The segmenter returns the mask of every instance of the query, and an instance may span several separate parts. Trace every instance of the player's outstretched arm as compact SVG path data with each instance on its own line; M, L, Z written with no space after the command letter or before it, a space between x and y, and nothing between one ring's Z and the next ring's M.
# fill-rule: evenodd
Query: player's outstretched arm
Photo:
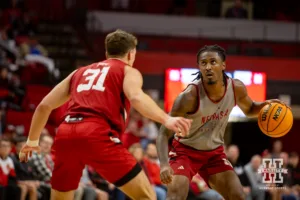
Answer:
M284 104L283 102L277 99L266 100L265 102L254 102L248 95L247 90L243 82L237 79L234 79L235 91L236 100L237 104L243 112L247 117L257 117L261 109L266 105L274 102Z
M43 128L44 128L53 109L54 109L64 104L69 98L70 81L75 71L72 73L55 87L52 90L48 95L46 95L37 107L34 113L31 123L28 139L25 146L23 146L19 154L20 161L25 161L27 162L29 157L31 156L33 151L35 151L39 152L39 138Z
M126 96L129 100L132 106L139 112L144 116L162 124L163 124L169 129L176 131L180 131L184 134L186 134L190 128L191 120L186 119L182 118L176 118L170 117L161 109L159 107L148 95L144 93L142 89L143 81L142 76L139 71L133 68L129 67L125 67L125 76L123 84L123 89Z
M158 156L160 161L161 169L161 179L163 183L167 184L171 182L172 180L172 171L169 165L168 160L168 142L170 138L174 135L173 131L169 130L164 126L162 125L159 131L159 133L156 141ZM199 100L197 97L197 87L196 87L192 85L188 86L186 90L179 95L176 99L171 110L170 115L175 117L180 116L184 117L188 114L186 113L191 113L197 110L198 106Z

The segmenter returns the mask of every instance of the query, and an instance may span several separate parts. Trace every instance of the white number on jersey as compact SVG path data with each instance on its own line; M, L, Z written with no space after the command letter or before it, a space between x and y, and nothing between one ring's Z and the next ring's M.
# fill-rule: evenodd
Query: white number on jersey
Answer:
M93 89L91 90L103 91L101 92L105 91L104 82L110 67L109 66L107 67L103 67L103 69L87 69L83 74L83 76L86 76L85 81L88 81L88 83L84 84L79 84L77 88L77 92L85 91ZM99 75L100 74L101 74L96 83L95 85L95 80Z

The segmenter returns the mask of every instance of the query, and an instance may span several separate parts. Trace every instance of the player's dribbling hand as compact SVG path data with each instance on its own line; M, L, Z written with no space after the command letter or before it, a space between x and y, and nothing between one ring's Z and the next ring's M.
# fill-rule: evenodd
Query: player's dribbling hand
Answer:
M169 164L165 164L167 165L162 165L160 171L160 176L162 183L167 184L171 183L172 181L174 171L173 170L170 166Z
M28 159L32 156L32 152L34 151L38 153L40 153L40 148L39 146L31 147L26 144L22 147L22 148L19 153L19 158L21 162L28 162Z
M186 119L182 117L169 117L169 118L164 125L165 125L165 127L175 132L177 136L179 136L184 137L188 135L190 127L191 127L192 120L190 119Z
M283 105L290 109L291 109L290 106L289 106L284 102L278 99L272 99L264 101L268 104L274 103L278 103Z

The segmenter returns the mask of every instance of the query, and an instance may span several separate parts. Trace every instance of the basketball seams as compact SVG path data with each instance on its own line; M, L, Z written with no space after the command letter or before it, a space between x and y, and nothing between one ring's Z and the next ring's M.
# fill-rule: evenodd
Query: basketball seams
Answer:
M291 128L293 124L293 121L290 126L285 130L277 134L271 135L269 136L277 137L281 137L282 134L286 134Z
M262 109L259 113L258 119L259 119L258 123L259 127L264 134L270 137L272 137L276 138L281 137L285 135L289 132L293 125L293 116L291 111L288 107L278 103L272 103ZM285 111L281 111L280 115L276 116L283 119L278 120L278 121L273 119L277 111L280 107L283 109L285 108L286 110L284 114L282 113ZM270 113L270 115L265 117L268 119L263 122L262 121L263 113ZM272 128L272 130L267 131L269 130L267 129ZM270 106L273 107L271 110ZM273 115L274 110L276 111ZM265 128L266 126L267 130ZM292 120L291 122L289 121Z
M263 123L258 123L259 127L263 130L267 132L266 128L265 130L264 128L262 124ZM261 121L262 116L263 112L264 111L260 111L259 116L259 121Z
M276 127L272 130L269 131L272 132L278 128L279 126L284 120L287 113L287 109L289 109L285 106L286 111L283 117ZM278 105L277 107L279 107Z
M276 103L275 105L272 109L271 112L268 113L270 113L267 121L267 130L265 131L269 132L268 128L271 115L273 111L277 106ZM272 107L272 102L271 105Z

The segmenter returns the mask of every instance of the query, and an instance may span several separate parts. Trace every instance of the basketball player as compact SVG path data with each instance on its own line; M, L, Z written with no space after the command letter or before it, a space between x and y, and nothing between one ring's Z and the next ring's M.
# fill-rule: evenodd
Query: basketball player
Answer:
M51 200L64 200L73 199L75 193L85 165L90 165L104 178L117 186L132 199L156 199L154 191L145 174L134 158L123 146L118 138L119 134L123 132L126 127L130 104L143 115L162 124L179 134L186 134L191 124L191 120L180 117L171 117L158 107L153 100L142 91L142 77L139 71L131 67L135 60L137 40L134 36L120 29L107 35L105 42L107 60L83 67L72 73L52 90L41 102L34 113L27 143L21 151L20 157L26 161L33 151L38 151L40 134L47 121L52 110L70 100L65 119L58 128L54 144L55 156L55 164L51 181L52 187Z
M195 81L186 88L177 98L170 113L171 116L181 116L193 119L192 125L188 136L182 137L175 136L172 142L172 148L169 153L170 159L168 163L168 141L173 136L173 132L162 125L157 141L157 148L161 166L161 179L163 183L168 184L168 192L167 199L177 200L184 200L188 196L189 184L193 176L198 172L209 185L209 186L217 191L227 200L239 200L244 199L243 189L237 176L234 172L230 163L226 158L223 147L224 143L224 134L231 110L237 104L248 117L256 117L263 106L272 102L277 102L282 103L278 100L268 100L262 103L254 102L247 94L246 88L241 81L227 77L224 71L226 67L226 57L224 49L216 45L203 47L197 55L197 61L200 71Z

